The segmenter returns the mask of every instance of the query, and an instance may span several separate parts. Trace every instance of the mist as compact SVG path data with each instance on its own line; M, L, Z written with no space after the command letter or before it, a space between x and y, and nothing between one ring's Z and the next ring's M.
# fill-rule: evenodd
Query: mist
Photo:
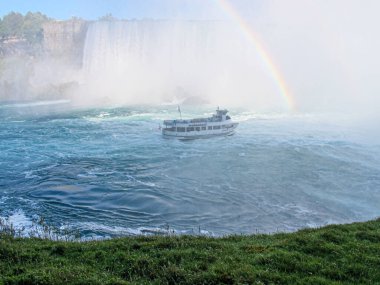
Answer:
M278 83L253 45L242 32L238 22L215 1L202 1L186 2L187 15L176 2L166 1L164 6L168 20L138 20L103 22L97 21L90 23L86 35L81 66L73 66L64 61L43 57L31 59L26 67L12 63L1 76L3 82L13 80L24 83L11 92L15 94L12 98L23 99L48 98L47 93L56 93L56 97L64 97L79 105L118 105L184 103L188 102L248 108L259 111L290 111L279 89ZM247 24L267 53L287 87L289 95L295 103L295 112L342 112L371 116L375 114L380 103L378 77L380 39L376 36L379 23L376 13L380 7L377 1L367 1L363 4L356 1L307 1L293 0L285 2L274 0L270 1L231 1L231 5Z
M312 111L319 112L346 112L363 115L376 113L379 100L378 68L380 61L378 54L380 47L380 39L376 36L379 20L376 14L380 7L378 1L368 1L364 4L356 1L305 1L293 0L289 2L277 1L264 1L258 5L251 1L236 1L232 3L244 20L248 23L271 58L287 85L290 95L296 103L296 110L302 112ZM187 31L185 25L178 24L181 18L180 10L177 15L177 32L184 36L179 39L172 35L173 31L163 29L155 35L163 39L159 46L152 44L152 52L156 58L156 62L146 62L146 66L125 61L125 67L130 66L131 80L125 77L125 85L112 84L118 99L123 98L128 102L134 102L133 92L141 93L135 101L158 102L163 93L171 93L177 85L193 96L199 96L212 103L247 106L261 110L268 110L286 107L276 84L252 45L239 30L238 24L222 11L217 15L218 5L212 7L208 1L203 8L200 17L204 19L205 9L218 20L207 31L209 38L196 42ZM175 46L175 40L188 41L187 53L173 55L165 44ZM211 43L213 50L198 61L193 59L190 63L186 60L198 52L203 46ZM169 72L170 68L175 69L175 75Z
M270 74L263 72L256 54L252 51L252 46L242 38L237 27L226 21L190 21L178 20L164 21L144 20L139 21L97 22L91 24L88 31L84 51L83 62L84 80L79 93L91 95L81 99L91 98L93 102L99 99L112 103L131 104L142 104L181 103L185 100L195 102L230 105L235 106L250 105L259 108L278 108L285 107L281 97L277 97L277 91Z
M292 0L285 3L280 1L266 1L262 7L258 17L251 22L255 27L278 64L290 88L300 110L333 111L343 111L364 113L368 112L374 113L379 102L379 86L376 79L379 74L378 66L380 62L378 51L380 47L380 40L375 34L380 23L376 13L380 7L379 1L367 1L363 4L356 1L302 1Z

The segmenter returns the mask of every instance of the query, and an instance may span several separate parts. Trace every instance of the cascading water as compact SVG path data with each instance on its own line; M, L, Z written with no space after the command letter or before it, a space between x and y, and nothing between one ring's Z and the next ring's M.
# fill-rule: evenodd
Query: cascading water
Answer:
M230 23L213 21L162 21L144 20L142 21L125 21L95 22L90 25L87 34L84 51L83 66L86 78L85 83L92 98L107 98L108 100L125 103L156 103L172 101L179 97L200 97L205 101L217 103L236 102L237 95L241 104L251 100L257 104L264 98L272 103L278 100L275 88L268 75L262 69L254 49L238 32Z

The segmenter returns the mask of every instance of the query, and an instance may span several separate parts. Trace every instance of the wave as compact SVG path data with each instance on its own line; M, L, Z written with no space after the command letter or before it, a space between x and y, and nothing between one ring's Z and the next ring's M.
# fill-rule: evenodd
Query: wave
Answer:
M107 225L95 222L79 222L70 224L66 224L56 227L47 225L39 216L35 215L31 218L26 215L23 210L18 209L6 216L0 216L0 230L7 228L12 230L16 236L23 237L34 237L51 239L56 240L74 240L78 241L99 240L115 237L128 236L146 236L159 235L163 236L178 235L195 235L216 236L212 232L202 229L179 230L166 225L162 227L139 227L135 228L118 226Z

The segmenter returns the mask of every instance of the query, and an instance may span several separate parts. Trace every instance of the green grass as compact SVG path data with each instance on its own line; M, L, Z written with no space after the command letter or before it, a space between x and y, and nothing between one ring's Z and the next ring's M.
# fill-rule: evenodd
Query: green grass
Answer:
M185 236L163 237L129 237L102 241L80 242L61 242L39 239L15 238L5 234L0 236L0 284L380 284L380 219L373 221L343 225L333 225L318 229L306 229L293 233L269 235L235 236L216 238Z

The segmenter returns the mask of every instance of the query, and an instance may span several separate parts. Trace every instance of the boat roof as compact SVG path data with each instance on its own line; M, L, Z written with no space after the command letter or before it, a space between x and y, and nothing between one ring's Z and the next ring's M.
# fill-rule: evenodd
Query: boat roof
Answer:
M184 119L168 120L164 120L164 124L166 125L179 124L184 124L199 123L216 122L220 122L222 119L222 115L226 115L228 111L227 109L219 110L220 109L216 110L216 114L213 114L212 117L204 118L198 118L183 120Z

